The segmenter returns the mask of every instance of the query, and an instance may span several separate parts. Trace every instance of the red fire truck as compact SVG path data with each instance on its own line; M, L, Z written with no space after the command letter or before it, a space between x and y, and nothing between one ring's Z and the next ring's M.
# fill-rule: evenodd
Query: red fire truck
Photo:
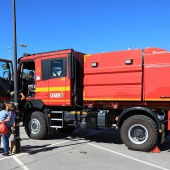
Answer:
M170 129L170 88L168 79L170 70L170 54L167 50L158 48L148 48L144 49L140 49L101 53L97 54L86 54L75 51L72 49L61 50L27 55L22 56L19 60L18 75L18 87L23 90L27 97L25 102L20 103L20 117L24 124L27 135L31 138L36 139L44 139L48 134L53 133L57 130L63 133L68 133L73 131L76 127L87 128L108 128L115 125L116 129L120 129L121 138L124 143L129 149L141 151L148 151L155 147L158 143L163 143L167 134ZM11 83L11 75L12 68L6 65L12 64L8 61L1 60L1 62L5 62L1 67L2 80ZM29 72L34 72L35 76L31 82L28 77ZM28 94L29 85L33 86L31 92ZM11 91L6 87L3 92ZM4 77L6 73L9 77Z

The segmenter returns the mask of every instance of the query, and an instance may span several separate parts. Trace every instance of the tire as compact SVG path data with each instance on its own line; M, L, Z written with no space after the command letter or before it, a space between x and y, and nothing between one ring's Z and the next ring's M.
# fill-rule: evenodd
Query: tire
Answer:
M76 128L77 127L68 127L66 128L60 128L56 129L61 133L64 134L68 134L73 132Z
M134 115L125 120L121 128L121 137L123 142L129 149L139 151L149 151L157 144L158 140L158 129L156 123L150 118L146 116L142 115Z
M37 111L36 111L31 114L31 115L26 118L25 127L26 134L32 139L38 139L36 140L44 139L47 135L47 126L45 114L41 112Z

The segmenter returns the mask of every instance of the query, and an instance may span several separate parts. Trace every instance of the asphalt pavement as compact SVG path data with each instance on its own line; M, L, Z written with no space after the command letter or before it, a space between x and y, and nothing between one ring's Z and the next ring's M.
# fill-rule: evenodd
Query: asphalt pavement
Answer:
M131 151L127 148L122 142L120 138L120 133L112 128L103 130L86 130L76 129L73 133L69 135L65 135L58 133L51 135L45 140L33 140L28 138L25 132L23 127L20 128L21 144L21 153L12 155L8 157L4 157L0 152L0 161L1 169L4 170L44 170L48 169L53 170L102 170L100 169L109 170L158 170L170 170L170 162L169 164L170 156L170 136L168 136L166 142L159 147L161 151L160 153Z

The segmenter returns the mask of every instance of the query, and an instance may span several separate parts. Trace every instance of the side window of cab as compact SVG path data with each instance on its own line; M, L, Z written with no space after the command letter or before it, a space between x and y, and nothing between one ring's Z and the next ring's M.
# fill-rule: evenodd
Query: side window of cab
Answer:
M65 77L67 72L66 65L66 63L67 59L65 58L59 58L55 59L47 60L42 60L41 65L42 63L42 80L53 79L51 78Z
M51 61L51 76L58 77L64 76L63 75L63 60L53 60L55 61Z

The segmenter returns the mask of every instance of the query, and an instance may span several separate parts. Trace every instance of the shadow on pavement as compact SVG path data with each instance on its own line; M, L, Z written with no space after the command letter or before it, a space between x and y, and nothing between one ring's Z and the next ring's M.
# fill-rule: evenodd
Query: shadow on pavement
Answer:
M59 139L63 139L68 137L74 139L82 139L92 141L104 143L110 143L119 144L123 144L121 139L120 136L120 132L119 130L115 130L112 128L108 129L96 130L87 130L77 129L73 132L69 134L62 134L59 132L56 133L52 135L49 135L47 139L50 140Z
M78 129L73 132L70 134L62 134L59 132L56 133L52 135L49 135L47 139L46 140L64 139L66 140L73 141L77 141L76 143L68 144L64 144L55 146L50 144L43 145L39 146L32 146L28 145L22 146L22 150L23 152L27 152L29 154L37 154L37 153L50 151L54 149L63 147L72 146L79 147L79 146L90 142L103 143L113 144L122 145L123 143L120 136L120 131L118 130L114 130L112 127L111 129L99 130L86 130ZM160 145L159 143L158 147L159 147L161 151L166 151L170 152L170 135L169 135L164 143ZM22 140L27 140L30 138L23 139L22 137ZM79 141L82 140L81 142Z
M27 145L22 146L22 152L25 152L29 154L35 154L37 153L50 151L54 149L63 147L72 146L78 147L81 145L91 142L101 143L116 144L123 144L121 139L120 136L120 132L117 130L116 132L112 127L111 129L93 130L86 130L78 129L73 132L70 134L62 134L59 132L56 133L48 136L49 137L45 140L48 140L63 139L71 141L75 141L77 143L71 144L64 144L55 146L50 144L43 145L39 146L35 146ZM22 138L22 140L29 140L29 138ZM80 141L81 139L81 143Z
M25 152L31 155L36 154L41 152L45 152L53 150L59 148L70 146L74 146L79 147L77 146L82 145L87 143L89 142L84 141L86 142L80 142L72 144L68 144L60 146L43 145L42 145L40 149L40 147L27 145L23 147L22 148L22 152Z

